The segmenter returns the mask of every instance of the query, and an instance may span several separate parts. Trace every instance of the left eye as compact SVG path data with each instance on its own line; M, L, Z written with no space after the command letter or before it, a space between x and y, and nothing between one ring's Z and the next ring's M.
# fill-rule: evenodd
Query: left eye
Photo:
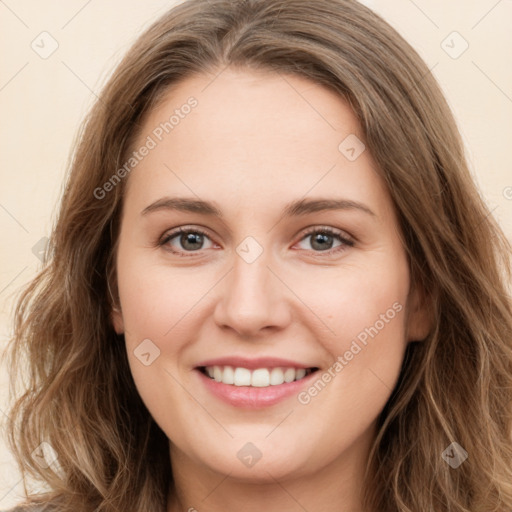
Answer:
M165 236L158 244L162 246L169 246L172 252L177 254L184 253L192 253L205 249L212 248L214 244L206 233L196 228L192 229L179 228ZM312 249L304 249L319 253L323 252L330 254L343 250L354 245L354 242L342 233L329 228L316 228L304 234L299 243L302 243L310 237ZM333 247L334 240L338 240L339 244ZM209 241L210 246L204 247L205 241Z
M301 242L310 238L311 240L310 244L313 248L314 252L325 252L334 253L344 249L348 246L350 247L354 245L354 242L340 232L334 230L330 228L315 228L315 229L305 234L301 240ZM338 245L333 248L333 244L336 239L340 242Z

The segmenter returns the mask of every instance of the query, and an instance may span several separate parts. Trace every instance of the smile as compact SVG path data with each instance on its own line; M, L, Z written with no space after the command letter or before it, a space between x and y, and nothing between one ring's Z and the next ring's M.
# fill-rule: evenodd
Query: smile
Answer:
M259 368L252 370L244 367L222 366L215 365L198 368L201 372L217 382L234 386L245 386L262 388L272 386L276 386L301 380L317 369L315 368L299 368L287 367Z

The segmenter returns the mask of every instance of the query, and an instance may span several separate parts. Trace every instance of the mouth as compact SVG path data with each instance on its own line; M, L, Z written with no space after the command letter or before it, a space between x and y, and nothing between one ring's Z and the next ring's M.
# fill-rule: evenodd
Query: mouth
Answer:
M318 367L307 367L285 366L285 361L280 361L281 366L274 366L275 361L267 363L272 366L263 366L263 361L251 361L244 366L221 364L207 364L196 367L195 372L199 379L198 384L202 385L211 396L232 407L248 410L261 410L265 408L282 402L286 403L287 399L297 398L301 390L311 383L319 369Z
M286 367L259 368L253 369L242 367L237 367L226 365L214 365L210 366L201 366L196 368L208 378L216 382L231 386L240 387L266 388L291 383L302 380L318 370L317 367L304 368Z

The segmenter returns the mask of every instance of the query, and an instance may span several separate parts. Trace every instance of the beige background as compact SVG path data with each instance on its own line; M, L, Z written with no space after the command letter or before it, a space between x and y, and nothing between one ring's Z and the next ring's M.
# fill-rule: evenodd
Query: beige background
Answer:
M34 275L41 263L31 250L41 238L49 234L71 145L79 123L115 64L142 30L175 2L131 0L70 0L66 2L6 0L0 2L0 49L3 59L0 74L0 105L2 122L0 126L0 227L3 241L0 253L0 351L9 335L11 311L14 293ZM381 14L418 50L440 83L454 111L464 138L472 169L483 195L508 236L512 240L512 174L509 154L512 144L512 0L375 0L364 2ZM23 489L9 453L0 440L0 509L8 508L18 501ZM4 420L7 407L7 370L0 368L0 422ZM51 48L52 38L59 44L57 50L44 60L30 45L42 52ZM458 56L468 43L467 51ZM40 35L44 30L51 35Z

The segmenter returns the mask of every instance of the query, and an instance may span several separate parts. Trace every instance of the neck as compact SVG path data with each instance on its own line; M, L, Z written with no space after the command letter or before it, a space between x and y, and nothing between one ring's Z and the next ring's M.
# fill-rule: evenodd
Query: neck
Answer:
M300 512L308 511L337 512L367 512L362 509L363 480L373 432L373 428L342 454L320 469L308 472L306 468L300 475L296 474L277 479L273 477L271 469L265 472L267 477L257 482L239 478L232 472L225 475L192 460L170 442L171 461L173 472L174 482L170 490L167 512L222 512L240 510L247 512Z

